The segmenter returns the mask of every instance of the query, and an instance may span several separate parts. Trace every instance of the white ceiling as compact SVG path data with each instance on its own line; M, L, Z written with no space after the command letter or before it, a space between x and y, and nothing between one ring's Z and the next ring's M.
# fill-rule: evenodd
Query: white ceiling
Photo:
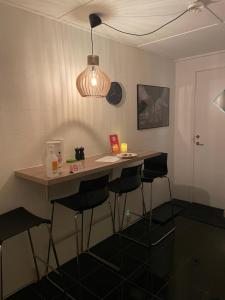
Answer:
M182 11L186 10L189 4L194 1L188 0L88 0L0 0L0 2L4 3L42 15L56 19L87 30L90 29L88 18L89 14L94 13L98 13L104 22L116 27L122 30L137 33L143 33L151 31L179 15ZM125 35L112 30L103 25L99 26L94 29L95 33L112 39L124 43L150 51L165 56L176 59L205 53L215 51L225 50L225 0L203 0L208 3L208 7L215 15L205 8L199 13L189 12L179 19L151 36L137 37Z

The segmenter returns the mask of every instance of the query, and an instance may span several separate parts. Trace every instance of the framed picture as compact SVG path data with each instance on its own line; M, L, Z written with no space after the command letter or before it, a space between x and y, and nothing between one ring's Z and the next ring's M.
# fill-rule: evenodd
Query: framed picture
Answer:
M145 85L137 84L137 116L138 130L153 128L164 127L169 126L169 99L170 89L166 87L162 87Z

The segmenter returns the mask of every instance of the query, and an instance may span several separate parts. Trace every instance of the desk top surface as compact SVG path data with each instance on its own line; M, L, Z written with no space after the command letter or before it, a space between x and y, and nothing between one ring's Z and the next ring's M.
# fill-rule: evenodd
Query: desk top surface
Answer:
M43 185L48 186L64 182L81 178L85 176L104 171L119 167L123 167L129 165L130 163L139 161L151 157L158 156L161 152L145 151L136 151L137 156L127 159L121 159L115 162L96 162L96 160L107 155L113 155L108 153L99 155L88 157L84 160L80 162L82 166L79 170L74 173L70 173L69 168L69 164L64 163L61 169L61 174L56 177L51 178L46 176L46 167L43 165L24 169L15 171L15 175L26 180L38 183Z

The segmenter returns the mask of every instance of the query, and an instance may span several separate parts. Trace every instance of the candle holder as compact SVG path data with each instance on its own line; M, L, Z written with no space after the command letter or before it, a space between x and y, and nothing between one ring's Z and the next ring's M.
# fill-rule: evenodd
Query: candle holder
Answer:
M121 148L120 146L121 150L121 153L127 153L127 143L121 143Z

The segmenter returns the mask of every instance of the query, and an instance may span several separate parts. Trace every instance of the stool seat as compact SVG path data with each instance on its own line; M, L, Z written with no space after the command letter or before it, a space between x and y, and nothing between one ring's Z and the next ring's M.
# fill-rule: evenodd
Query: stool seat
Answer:
M83 192L79 192L75 194L62 198L50 201L53 203L55 202L75 211L79 211L80 212L94 208L100 205L107 200L107 199L109 195L107 187L105 187L105 188L93 191Z
M110 182L108 186L110 191L115 193L118 194L128 193L137 189L141 184L141 179L140 177L142 165L139 165L130 167L126 168L123 168L120 177Z
M109 183L109 190L112 192L120 194L127 193L135 190L140 186L140 182L137 179L137 177L133 177L129 178L125 177L126 178L121 177L114 180Z
M40 275L37 262L37 257L35 253L34 247L31 235L31 228L38 226L42 224L51 224L50 220L41 218L33 214L28 211L23 207L19 207L0 215L0 265L1 263L0 272L0 299L2 300L4 299L3 286L3 242L6 240L26 231L27 231L31 248L34 264L36 271L38 282L40 279ZM52 245L56 261L57 267L59 266L58 261L57 254L55 248L54 242L52 238L51 231L49 230L49 252ZM46 264L48 268L49 259Z
M155 180L154 179L166 176L167 175L167 171L159 171L147 169L145 169L144 168L143 173L141 177L142 182L147 182L151 183Z
M0 215L0 244L1 244L6 240L16 235L28 230L33 227L38 226L43 223L50 224L50 221L36 216L31 213L24 208L20 207Z
M68 208L81 213L86 210L93 209L101 204L106 201L109 196L108 185L108 175L106 175L101 177L85 181L80 182L79 192L59 199L55 199L51 201L52 204L57 203L62 205Z

